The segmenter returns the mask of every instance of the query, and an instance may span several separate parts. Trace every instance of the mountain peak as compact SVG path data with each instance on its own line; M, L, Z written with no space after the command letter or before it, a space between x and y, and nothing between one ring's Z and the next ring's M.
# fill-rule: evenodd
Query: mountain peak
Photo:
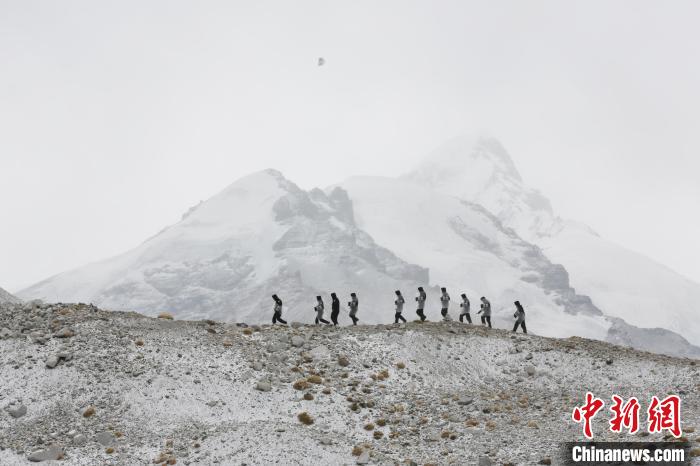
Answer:
M434 151L412 171L403 177L408 180L448 195L479 204L494 214L505 224L516 230L524 239L532 240L542 235L547 235L560 226L548 199L537 191L529 188L525 185L511 157L501 142L494 137L483 135L474 137L458 136L448 141Z
M501 142L495 138L484 134L476 136L460 135L449 140L438 147L428 155L408 177L413 177L413 174L419 173L432 172L435 177L449 180L458 178L464 180L465 175L470 179L475 180L470 174L475 172L479 173L479 179L489 179L495 176L516 182L521 183L522 179L511 157Z

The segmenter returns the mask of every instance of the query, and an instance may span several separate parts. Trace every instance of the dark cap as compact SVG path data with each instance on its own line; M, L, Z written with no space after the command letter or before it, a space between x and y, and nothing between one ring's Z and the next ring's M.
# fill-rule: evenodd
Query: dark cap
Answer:
M446 288L444 287L442 287L441 290L442 292L446 292Z
M401 294L400 290L397 290L396 289L395 294L400 295Z
M321 300L323 298L320 296L321 295L317 296L316 297L317 300Z
M350 295L354 297L356 296L356 293L355 292L351 292L351 294Z
M420 291L424 291L424 290L422 286L419 286L418 289Z
M461 297L466 299L467 297L467 296L464 292L463 294L462 292Z

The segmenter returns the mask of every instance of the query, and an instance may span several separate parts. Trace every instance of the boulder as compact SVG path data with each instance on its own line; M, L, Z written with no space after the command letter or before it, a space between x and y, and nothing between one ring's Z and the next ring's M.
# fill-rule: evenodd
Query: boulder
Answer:
M60 446L56 445L52 445L48 447L49 448L34 451L27 456L27 459L32 462L55 461L63 458L64 454L63 450Z
M75 336L75 332L71 329L67 327L63 327L57 332L53 335L56 338L70 338L74 336Z
M268 392L272 389L270 381L266 380L261 380L259 381L258 381L255 388L260 391L264 392Z
M47 368L52 369L56 367L59 363L59 358L57 355L54 355L50 356L46 359L45 364Z
M292 336L291 341L292 346L297 347L303 347L305 343L305 339L301 336L295 335L296 336Z
M370 460L370 453L368 450L364 450L356 460L356 464L361 465L369 464Z
M12 405L7 407L6 410L12 417L16 419L21 417L25 415L27 412L27 408L25 405L21 404L19 405Z
M111 432L106 431L98 433L95 437L95 441L105 447L112 446L116 443L116 438Z
M330 352L329 348L325 345L319 345L311 350L309 353L314 359L319 359L326 358L330 356Z

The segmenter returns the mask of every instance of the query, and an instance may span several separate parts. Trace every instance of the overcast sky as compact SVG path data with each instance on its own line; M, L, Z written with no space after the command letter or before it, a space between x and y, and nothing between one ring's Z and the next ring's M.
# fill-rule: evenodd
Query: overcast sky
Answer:
M620 1L344 1L70 1L0 0L0 286L13 291L58 272L125 251L177 220L185 210L251 171L273 166L304 188L329 185L353 174L396 175L406 171L429 151L455 135L485 131L503 141L527 183L549 196L558 214L585 222L610 239L643 253L700 282L700 182L700 89L700 35L698 2ZM326 66L317 67L318 56L326 57Z

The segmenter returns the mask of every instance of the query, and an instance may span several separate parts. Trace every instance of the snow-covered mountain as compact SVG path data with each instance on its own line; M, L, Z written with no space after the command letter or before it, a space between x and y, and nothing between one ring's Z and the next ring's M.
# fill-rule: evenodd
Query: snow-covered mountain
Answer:
M0 303L16 303L20 302L20 300L5 290L1 288L0 289Z
M511 323L515 299L528 304L528 322L540 334L552 336L580 335L605 340L610 325L588 297L577 295L569 285L568 274L562 266L551 263L538 248L518 237L512 230L504 228L498 220L481 206L417 186L411 183L395 179L378 177L353 177L340 185L352 198L357 225L369 233L381 246L388 247L404 260L429 267L431 285L447 287L452 296L451 311L455 317L459 312L459 295L464 291L472 302L474 315L479 309L479 296L486 295L492 303L495 322L501 326ZM435 294L426 309L437 316L440 308L439 295Z
M700 345L700 284L695 283L643 255L629 250L601 237L585 225L559 218L553 211L549 199L525 185L510 156L499 142L491 138L472 138L460 137L450 141L431 154L417 167L402 178L432 190L480 204L496 216L506 226L513 229L519 236L539 246L550 260L563 265L569 273L571 284L579 293L590 296L594 304L607 315L620 318L637 327L667 329L678 333L695 345Z
M91 302L116 310L136 310L152 314L167 310L182 318L207 318L231 321L268 322L272 315L271 295L277 292L284 300L286 318L308 322L314 319L315 295L322 294L330 313L330 292L336 291L345 305L352 290L358 292L361 302L360 317L366 322L384 322L391 315L395 289L412 289L428 281L427 269L400 260L390 251L376 245L372 238L355 225L352 204L341 188L326 194L322 190L303 191L274 170L265 170L240 179L215 196L192 209L177 223L125 254L52 277L21 292L21 296L67 302ZM371 308L364 303L376 303Z
M355 178L325 191L315 189L305 192L274 170L262 171L240 179L215 196L189 210L180 221L125 254L52 277L21 292L21 297L38 298L51 302L91 302L113 310L134 310L151 314L167 311L186 319L211 319L257 323L268 322L272 316L271 295L275 292L284 299L286 318L311 323L316 295L323 295L329 308L329 292L336 291L345 305L352 290L358 293L361 303L359 316L364 323L390 322L393 317L394 290L401 289L408 299L406 314L412 318L412 298L419 284L427 288L430 300L426 310L431 319L439 318L438 286L447 286L453 295L452 317L458 313L459 294L466 291L472 300L475 319L479 296L488 295L494 306L494 324L500 328L512 325L512 302L517 299L527 304L529 326L538 333L551 336L580 335L672 354L700 356L700 350L673 333L656 332L651 342L647 332L604 316L588 297L576 293L570 285L566 269L549 261L539 248L525 241L480 205L418 187L410 182L385 178Z

